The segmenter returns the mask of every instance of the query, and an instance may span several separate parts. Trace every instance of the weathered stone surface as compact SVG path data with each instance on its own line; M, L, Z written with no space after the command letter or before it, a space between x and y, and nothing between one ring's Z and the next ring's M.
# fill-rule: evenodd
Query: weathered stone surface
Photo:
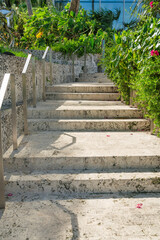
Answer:
M48 92L46 93L47 99L64 100L95 100L114 101L119 100L120 94L118 93L60 93Z
M26 59L27 58L23 58L12 56L4 55L0 55L0 86L5 73L11 73L15 74L16 90L16 100L18 104L23 101L22 92L22 72ZM53 59L53 76L52 83L54 84L70 82L72 81L72 70L71 61L68 65L68 61L64 62L64 57L59 53L54 53L54 51L52 55ZM2 120L3 142L3 151L5 152L12 143L12 129L11 110L5 110L1 112L3 117ZM42 62L37 60L36 61L36 92L38 101L42 99ZM27 98L31 100L33 98L32 69L32 65L30 62L27 72ZM99 56L88 56L87 61L88 71L93 72L97 72L97 67L95 63ZM17 114L18 121L18 132L20 135L23 131L23 111L22 107L17 107L18 115ZM9 83L5 98L2 106L10 108L11 100L11 88ZM78 78L81 72L82 74L83 59L80 59L80 63L76 60L75 73ZM50 78L50 66L48 62L46 62L46 71L47 85L51 85ZM44 51L26 50L25 52L31 53L37 57L42 58ZM49 53L46 58L49 59Z
M18 194L8 197L5 211L0 210L0 238L4 240L52 240L105 240L159 240L160 238L159 224L160 220L160 194L139 194L125 195L117 194L83 195L76 197L69 195L64 195L63 197L51 195L43 195L35 194L29 195L25 194L20 195ZM142 208L138 209L136 205L142 203Z
M77 105L77 107L82 106L88 107L89 106L100 107L105 106L103 107L110 106L118 106L116 105L126 106L120 101L100 101L84 100L53 100L55 101L51 100L47 100L46 102L42 102L42 101L37 104L37 106L46 107L50 107L51 109L55 107L56 108L58 108L62 106L63 108L63 106L67 106L71 107L71 106L75 108Z
M6 109L2 111L2 144L3 152L4 152L12 145L13 141L13 133L12 135L13 129L12 130L13 126L12 115L11 109ZM23 114L23 109L22 105L16 108L17 110L17 131L19 137L23 132L24 119Z
M51 239L60 240L66 239L81 240L88 239L92 240L117 239L126 240L159 239L160 234L157 222L159 222L159 194L154 194L160 192L160 139L145 132L140 132L140 129L147 130L150 125L148 121L143 119L115 119L115 115L119 117L127 113L142 114L138 111L119 103L104 101L81 101L67 101L61 101L41 103L37 109L42 110L42 115L50 119L30 119L29 123L32 130L60 129L61 131L40 132L34 133L26 137L21 136L19 149L13 152L11 147L4 156L6 191L6 197L11 199L7 203L7 211L1 213L2 223L0 221L0 236L5 240ZM62 119L58 120L52 119L54 113L57 114L57 110L61 112L62 116L68 116L74 112L73 117L83 114L86 110L88 115L102 117L106 110L114 119ZM95 132L88 132L84 130L107 128L119 130L133 129L138 132ZM84 131L74 132L62 132L69 127L75 129L79 128ZM30 113L37 113L36 117L40 116L37 110L30 109ZM144 195L137 195L132 193L147 193ZM7 217L10 213L12 217L8 221ZM137 208L137 204L141 204L141 209ZM129 194L131 199L123 194ZM107 195L103 193L111 193Z
M117 92L117 88L113 83L109 85L108 83L104 83L102 84L98 83L94 82L96 83L79 83L65 84L50 86L49 85L46 89L47 92L60 92L65 93L63 92L74 93L93 93L103 93L107 92L109 93L113 92Z
M57 170L91 170L95 172L99 170L103 171L121 169L155 169L160 167L160 139L145 132L72 132L42 132L19 138L19 146L18 151L13 151L12 146L4 155L4 163L5 171L8 172L16 171L25 172Z
M96 83L94 82L103 83L113 84L113 82L103 73L96 72L94 73L90 74L92 73L81 74L83 75L78 79L78 82L83 82L83 83L85 82Z
M41 103L39 103L36 109L34 108L29 108L28 111L28 118L31 119L38 119L40 118L45 119L49 118L62 119L107 119L126 118L124 119L132 118L134 119L139 118L143 118L143 115L141 111L135 108L131 108L128 106L122 105L124 106L119 106L115 105L111 106L88 106L78 105L80 106L70 105L68 106L64 104L65 105L58 106L54 104L52 105L47 102L46 103L41 105Z
M25 191L25 192L40 193L44 192L49 194L54 193L109 193L116 193L121 192L125 193L140 192L142 193L147 192L160 192L160 172L138 172L138 170L134 170L133 172L127 172L126 173L124 169L122 172L108 172L92 173L92 171L83 171L83 173L79 172L70 172L52 171L48 173L42 172L35 172L28 174L20 174L16 172L11 174L8 179L6 175L5 182L5 188L7 192L11 192L15 194Z
M150 128L150 123L148 120L140 119L63 119L59 120L55 119L28 119L28 124L30 132L35 131L44 131L59 130L74 131L78 130L85 131L134 131L140 130L141 131L148 131Z

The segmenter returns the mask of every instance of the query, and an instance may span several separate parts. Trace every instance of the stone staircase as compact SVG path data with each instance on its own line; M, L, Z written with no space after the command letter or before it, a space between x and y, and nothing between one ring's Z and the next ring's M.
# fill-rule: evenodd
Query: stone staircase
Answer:
M119 101L120 95L117 90L117 89L113 84L103 83L74 83L72 84L66 84L49 87L47 87L47 97L48 101L44 103L39 103L36 109L30 107L28 114L28 118L29 127L30 131L45 131L52 130L77 131L81 130L86 131L110 131L139 130L149 130L149 122L143 118L142 114L139 110L135 108L131 108L123 104Z
M4 165L6 172L6 193L11 192L15 194L28 193L57 194L80 194L103 193L160 192L160 175L159 171L160 163L160 139L149 134L150 125L149 121L143 118L142 112L135 108L130 108L119 101L120 97L116 87L111 81L99 83L96 77L95 82L83 82L58 85L47 87L47 101L38 103L36 108L28 108L28 120L30 135L19 137L19 149L13 152L11 147L4 155Z

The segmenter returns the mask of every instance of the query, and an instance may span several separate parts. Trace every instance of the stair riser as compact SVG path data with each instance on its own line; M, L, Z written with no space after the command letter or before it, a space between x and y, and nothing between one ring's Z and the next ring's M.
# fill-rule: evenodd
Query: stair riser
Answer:
M35 171L42 171L65 170L84 170L101 171L105 171L109 170L114 171L118 169L141 169L145 170L151 169L160 168L160 157L156 156L149 156L151 157L143 156L130 156L122 157L117 156L111 157L58 157L54 157L42 158L27 158L29 159L21 158L15 158L4 159L4 168L7 173L18 171L25 173L29 173Z
M93 110L54 110L50 109L50 110L45 109L41 110L37 110L33 109L28 111L28 118L31 119L41 119L39 118L46 119L54 118L61 119L110 119L115 118L113 119L124 118L128 119L135 118L141 118L143 117L141 112L137 110Z
M143 130L147 131L150 129L150 125L148 121L144 121L138 122L134 121L129 123L124 121L118 122L84 122L86 121L80 122L76 122L78 121L72 122L66 122L58 121L60 122L50 121L44 121L38 122L30 120L28 124L29 128L29 131L43 131L58 130L75 131L80 130L84 131L88 130L101 131L117 131L132 130L130 131Z
M45 178L47 179L37 180L30 180L22 181L24 180L18 181L14 180L14 181L11 180L6 182L6 193L10 193L10 192L15 195L15 194L20 193L25 191L25 193L29 192L36 193L64 193L62 194L69 193L119 193L117 192L125 193L129 193L133 192L137 193L142 192L140 193L153 192L160 192L160 184L155 184L153 183L154 179L150 178L146 179L140 178L142 179L113 179L101 180L97 179L93 180L78 180L74 179L66 180L65 179L61 180L52 180Z
M50 86L52 87L47 87L46 90L48 92L56 92L67 93L65 92L70 93L83 93L81 92L86 93L116 93L117 91L117 87L113 86L93 86L95 87L89 86L90 87L86 86L82 86L84 87L79 86L65 87L59 87L53 86L55 87Z
M120 96L120 94L118 93L114 93L108 94L110 93L105 94L103 93L95 94L89 93L91 94L77 94L79 93L75 94L57 94L47 93L46 96L47 99L50 100L88 100L99 101L97 100L106 101L118 101Z

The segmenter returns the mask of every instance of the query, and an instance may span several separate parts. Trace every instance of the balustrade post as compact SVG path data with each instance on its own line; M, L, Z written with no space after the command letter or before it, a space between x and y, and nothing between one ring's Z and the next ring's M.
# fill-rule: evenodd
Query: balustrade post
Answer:
M75 71L74 67L75 63L75 56L76 55L72 54L72 80L74 83L75 79Z
M106 58L105 57L105 40L103 38L102 43L102 59ZM102 66L102 72L106 71L105 70L104 66L103 68Z
M154 126L154 120L152 118L150 121L150 133L153 134Z
M130 106L133 106L133 91L134 90L130 89L130 97L129 102Z
M13 74L11 74L11 91L12 107L12 121L13 137L13 150L16 150L18 146L17 141L17 119L16 104L16 99L15 84L15 75Z
M42 68L42 72L43 78L42 76L43 80L43 91L42 95L43 101L46 101L46 88L45 90L46 84L46 67L45 60L42 60L42 64L43 64Z
M4 175L3 160L2 144L2 136L1 121L1 109L0 112L0 209L4 209L5 207L5 190Z
M53 83L53 70L52 57L52 49L50 49L50 85L54 84Z
M87 71L86 62L87 55L86 54L86 45L84 48L84 75L85 75Z
M37 103L36 96L36 77L35 62L35 57L32 57L32 76L33 90L33 107L36 107L36 101Z
M24 121L24 134L27 135L28 135L28 129L27 114L27 94L26 79L26 73L22 73L23 90L23 107Z

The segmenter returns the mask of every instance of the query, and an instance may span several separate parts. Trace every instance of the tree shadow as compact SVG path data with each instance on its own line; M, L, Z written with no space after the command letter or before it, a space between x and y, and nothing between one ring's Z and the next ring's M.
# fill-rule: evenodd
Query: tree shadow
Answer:
M0 209L0 220L1 220L4 213L5 209Z
M73 235L71 239L72 240L79 240L79 229L78 222L76 214L75 214L71 211L69 210L58 202L57 201L53 202L55 203L57 207L58 207L66 213L70 215L71 220L72 230Z

